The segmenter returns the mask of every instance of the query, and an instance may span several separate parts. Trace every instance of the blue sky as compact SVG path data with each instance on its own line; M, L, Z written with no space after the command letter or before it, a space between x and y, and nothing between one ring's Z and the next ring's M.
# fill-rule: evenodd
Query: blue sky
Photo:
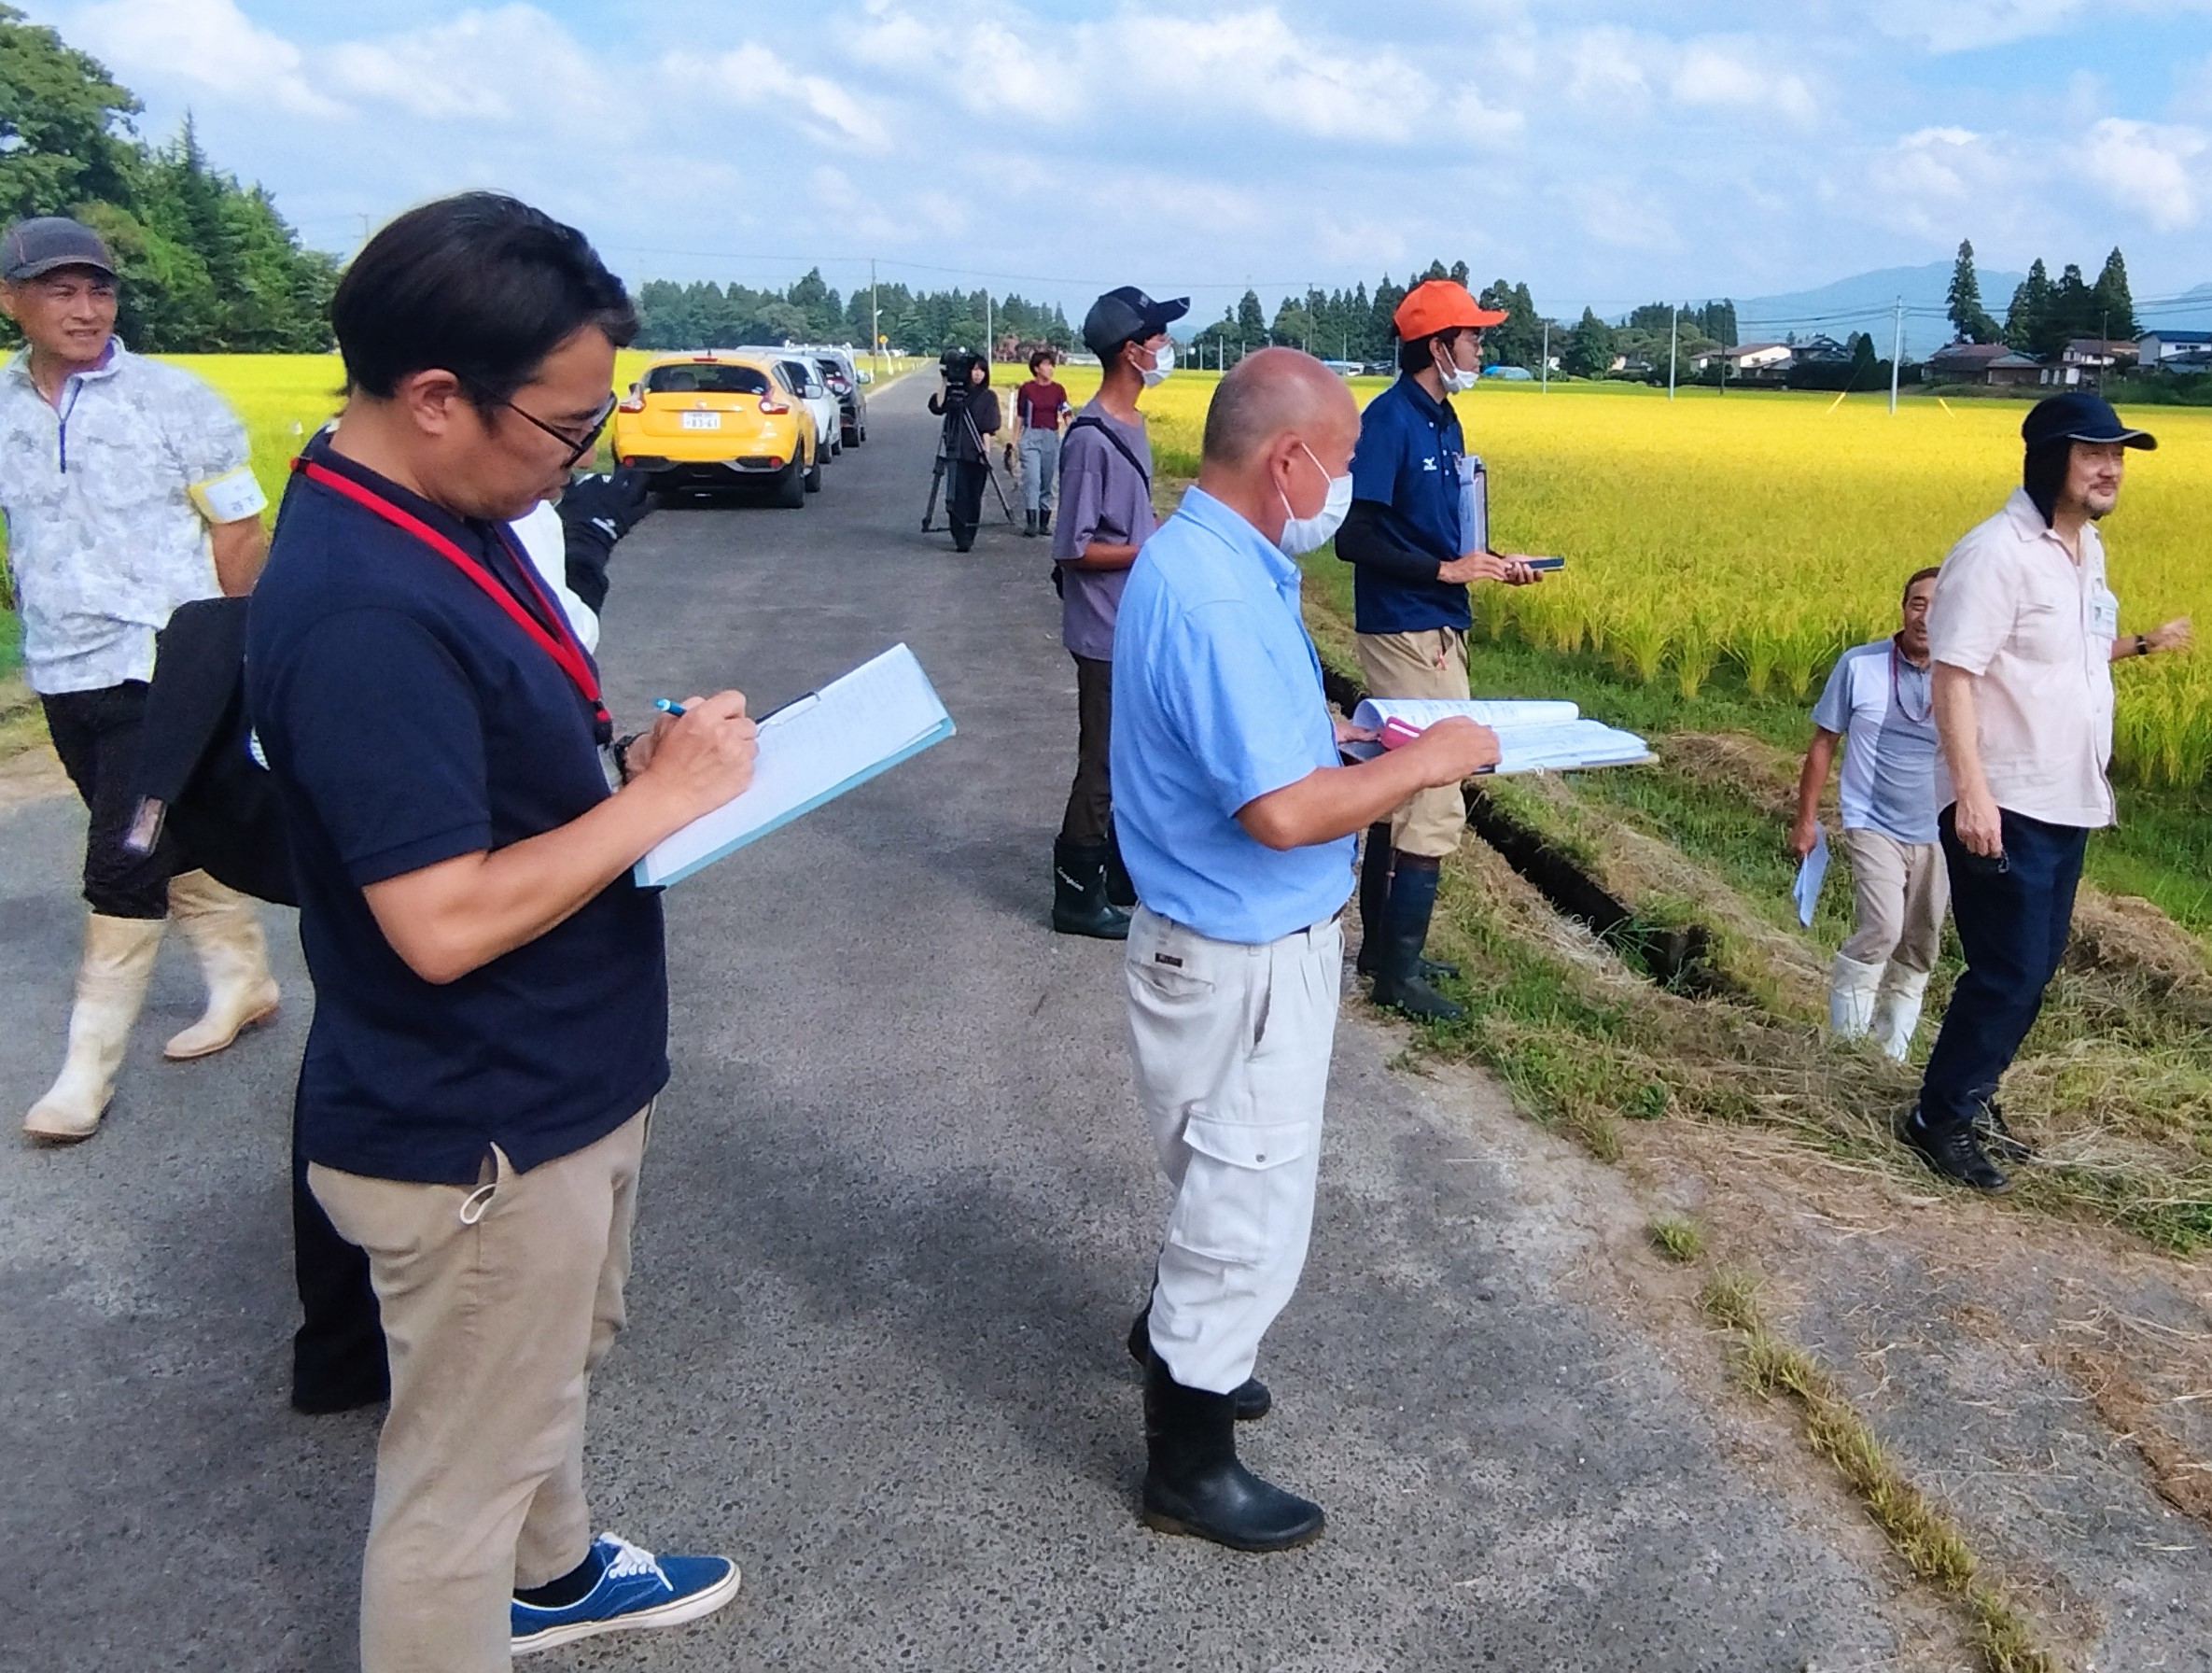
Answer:
M412 202L463 186L511 189L585 228L624 274L782 283L816 260L843 290L863 282L871 254L885 275L933 286L961 280L1079 304L1103 284L1137 282L1213 316L1250 282L1267 299L1463 257L1482 277L1527 278L1547 312L1659 298L1791 291L1865 269L1947 259L1965 235L1992 269L2079 260L2091 272L2118 243L2142 299L2212 282L2212 0L1687 0L1666 7L1592 0L824 0L812 7L738 0L609 0L464 7L409 0L307 5L265 0L19 0L105 62L146 101L145 131L163 135L191 108L217 162L267 186L312 243L344 252L371 224Z

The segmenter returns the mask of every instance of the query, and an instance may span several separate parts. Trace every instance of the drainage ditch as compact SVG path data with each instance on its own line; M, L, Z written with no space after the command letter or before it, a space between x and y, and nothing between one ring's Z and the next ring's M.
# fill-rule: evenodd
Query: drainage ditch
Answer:
M1689 997L1717 997L1732 992L1732 986L1711 962L1712 936L1708 927L1699 923L1661 925L1646 921L1593 878L1577 860L1542 835L1504 811L1473 781L1464 787L1468 826L1561 914L1586 925L1631 967L1659 985ZM1359 682L1323 665L1324 695L1349 715L1367 695Z

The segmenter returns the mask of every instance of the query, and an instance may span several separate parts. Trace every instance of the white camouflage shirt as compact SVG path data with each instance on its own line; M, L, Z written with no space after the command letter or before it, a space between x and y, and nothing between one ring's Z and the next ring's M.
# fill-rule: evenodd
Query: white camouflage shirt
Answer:
M218 594L207 526L259 514L266 501L248 467L248 442L243 424L207 383L181 369L130 354L117 338L99 368L68 378L50 405L32 382L26 349L0 367L0 507L21 624L25 676L33 690L49 695L97 689L151 677L155 635L180 603Z

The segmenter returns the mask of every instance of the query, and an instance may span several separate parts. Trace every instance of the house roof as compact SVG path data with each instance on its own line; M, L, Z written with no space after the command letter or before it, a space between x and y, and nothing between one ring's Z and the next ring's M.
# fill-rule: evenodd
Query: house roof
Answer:
M2154 338L2165 344L2212 344L2212 331L2166 330L2160 330L2144 332L2144 340Z
M2036 358L2007 351L2000 356L1985 362L1986 366L1993 368L2018 369L2041 369L2044 363Z
M2086 339L2070 340L2065 345L2065 352L2071 354L2112 355L2136 352L2136 343L2133 340Z
M1930 362L1986 366L2009 356L2011 352L2006 344L1986 344L1954 342L1939 350L1930 357Z

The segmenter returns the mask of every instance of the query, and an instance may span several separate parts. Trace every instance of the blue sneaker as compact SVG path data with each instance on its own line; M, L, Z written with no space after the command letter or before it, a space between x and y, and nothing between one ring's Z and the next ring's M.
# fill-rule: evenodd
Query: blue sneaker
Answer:
M591 1554L601 1562L602 1572L591 1591L574 1604L560 1608L540 1608L515 1598L511 1603L511 1653L518 1656L557 1647L603 1633L676 1625L696 1620L720 1609L736 1595L740 1580L737 1565L723 1556L655 1555L610 1533L603 1533L594 1543Z

